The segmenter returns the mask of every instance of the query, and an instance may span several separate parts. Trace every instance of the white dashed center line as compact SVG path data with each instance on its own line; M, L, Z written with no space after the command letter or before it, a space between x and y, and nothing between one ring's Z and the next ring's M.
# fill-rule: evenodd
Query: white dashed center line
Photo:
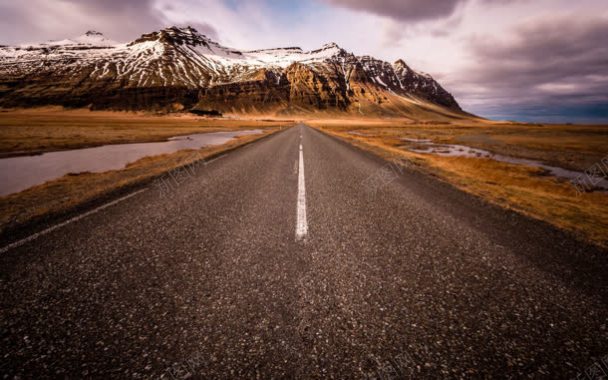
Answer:
M305 238L307 234L308 230L306 211L305 179L304 169L304 165L303 152L302 144L300 142L299 153L299 162L298 185L297 210L296 235L296 240L301 240Z

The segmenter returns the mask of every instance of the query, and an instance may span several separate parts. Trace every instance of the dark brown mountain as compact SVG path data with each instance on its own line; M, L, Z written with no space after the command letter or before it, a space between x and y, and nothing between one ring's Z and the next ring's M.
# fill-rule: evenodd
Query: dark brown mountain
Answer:
M22 107L48 105L60 105L68 107L90 107L95 109L150 110L178 110L191 109L237 113L261 113L290 114L315 112L346 113L424 118L430 115L449 117L467 117L454 98L431 77L414 71L402 59L392 64L366 56L356 56L331 43L311 52L296 48L240 51L222 46L191 28L174 27L143 35L129 44L114 43L93 30L78 38L28 46L0 46L0 107Z

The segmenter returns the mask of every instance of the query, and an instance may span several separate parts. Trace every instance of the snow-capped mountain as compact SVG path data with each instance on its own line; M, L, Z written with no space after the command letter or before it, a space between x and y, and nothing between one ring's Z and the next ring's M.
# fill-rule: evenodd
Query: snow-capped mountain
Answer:
M411 114L417 109L429 109L451 115L462 115L461 109L453 97L428 75L417 73L400 60L392 64L366 56L355 56L333 43L308 52L296 47L248 51L241 51L223 46L191 28L172 27L144 35L130 43L120 44L105 38L101 33L90 31L80 37L32 45L0 46L0 107L31 106L55 104L73 107L90 106L97 109L187 109L193 107L224 112L307 112L320 110L363 113Z

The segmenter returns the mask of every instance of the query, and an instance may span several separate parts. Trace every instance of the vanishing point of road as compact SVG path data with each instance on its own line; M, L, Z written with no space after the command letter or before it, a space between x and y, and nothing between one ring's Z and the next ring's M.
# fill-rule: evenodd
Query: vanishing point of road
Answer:
M575 378L608 356L608 255L547 225L488 204L427 175L398 167L311 128L299 124L199 166L167 194L149 184L129 195L3 250L0 256L0 372L4 378L262 378L552 378Z

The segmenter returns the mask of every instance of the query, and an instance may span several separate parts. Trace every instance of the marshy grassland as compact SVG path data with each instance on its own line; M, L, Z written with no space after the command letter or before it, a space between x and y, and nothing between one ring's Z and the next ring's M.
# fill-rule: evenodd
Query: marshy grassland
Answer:
M164 141L171 137L196 133L231 131L242 129L263 129L284 126L293 123L288 120L268 120L264 121L235 119L207 118L184 114L157 115L146 113L99 111L91 111L84 109L66 110L60 107L46 107L37 109L4 110L0 111L0 157L40 153L52 151L74 149L109 144Z
M416 122L394 119L342 119L336 118L306 119L305 123L385 158L407 163L409 167L425 172L496 205L545 221L575 234L580 238L608 247L608 192L597 191L578 192L570 181L552 176L541 168L498 161L481 157L450 157L410 151L421 147L416 141L429 141L439 144L458 144L506 156L537 161L549 165L582 172L604 159L608 153L608 125L550 125L462 120L451 122ZM254 119L211 119L181 114L159 116L152 114L61 109L51 108L0 111L0 157L5 157L110 144L164 141L170 137L195 133L257 129L263 129L263 134L237 137L224 145L143 158L122 169L99 173L75 173L0 199L0 235L34 222L70 212L80 206L143 182L152 180L175 168L190 164L192 160L204 160L253 141L292 125L295 121L266 118Z
M406 162L419 170L426 172L495 204L550 223L575 234L580 238L604 246L608 246L608 193L596 190L579 192L571 181L551 176L544 170L537 167L501 162L489 158L471 157L449 157L426 153L419 153L409 150L418 148L416 141L427 140L441 144L456 144L489 151L501 155L538 161L548 165L583 172L604 159L608 153L608 125L552 125L505 123L478 121L446 123L419 123L395 120L309 120L310 125L386 158Z
M5 157L118 143L165 141L169 137L188 134L246 129L262 129L262 134L239 136L222 145L202 148L198 150L184 150L173 153L146 157L129 164L123 169L97 173L72 173L26 190L0 198L0 236L5 236L29 224L42 222L61 215L66 215L82 206L107 197L136 185L152 181L167 172L191 164L195 161L204 161L228 151L257 140L293 124L289 121L270 121L211 119L189 116L169 115L163 116L118 112L93 112L86 110L64 110L56 108L34 109L0 112L0 154Z

